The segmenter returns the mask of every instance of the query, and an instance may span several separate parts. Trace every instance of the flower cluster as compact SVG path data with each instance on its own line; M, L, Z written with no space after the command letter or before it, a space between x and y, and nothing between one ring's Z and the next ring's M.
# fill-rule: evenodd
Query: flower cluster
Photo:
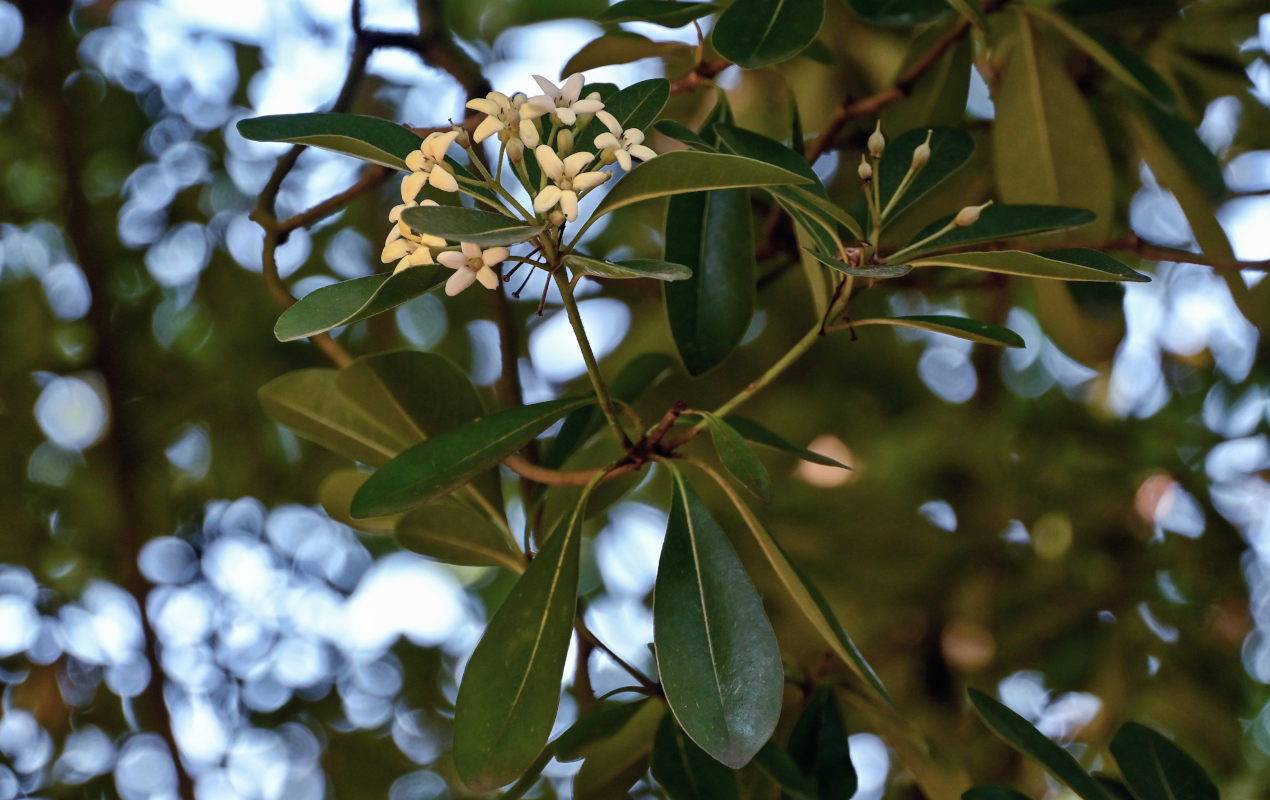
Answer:
M547 237L578 218L580 199L613 176L606 168L615 164L627 172L634 167L633 159L647 161L657 154L644 143L644 131L624 127L606 108L597 91L583 96L583 75L573 74L559 86L540 76L532 76L542 93L532 97L520 91L511 95L495 92L468 101L466 107L481 116L471 134L470 142L478 144L495 137L500 146L494 175L473 155L470 174L447 158L456 142L469 149L469 137L459 128L429 134L404 160L409 172L401 182L401 202L388 215L393 225L380 256L384 263L396 262L395 272L415 266L437 264L456 270L445 285L447 294L454 295L476 282L492 290L500 284L496 268L511 255L506 247L481 248L472 242L459 241L456 248L441 237L413 228L402 216L407 209L438 206L433 199L418 199L427 186L444 193L464 193L491 209L526 224L547 226ZM511 174L530 198L531 211L520 204L502 182L504 162L510 165ZM592 140L577 144L585 134ZM588 132L603 127L598 136Z

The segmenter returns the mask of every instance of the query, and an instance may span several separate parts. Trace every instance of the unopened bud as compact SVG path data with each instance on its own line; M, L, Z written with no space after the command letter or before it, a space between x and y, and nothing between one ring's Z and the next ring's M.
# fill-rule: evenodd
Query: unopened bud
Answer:
M550 213L548 217L549 223L553 226L561 226L566 220L565 214L561 210L557 208Z
M471 138L467 130L463 128L456 128L458 134L455 140L459 146L465 149L469 149L471 146Z
M518 139L513 139L508 140L506 148L508 160L517 165L523 161L524 153L524 144Z
M991 204L990 202L979 206L967 206L960 210L954 218L953 224L958 227L967 227L976 223L980 217L981 210Z
M573 132L565 128L558 133L555 150L562 159L572 153L574 142Z
M930 141L933 131L928 131L927 140L914 149L910 169L914 171L920 170L929 160L931 154Z
M870 155L874 158L881 158L885 147L886 141L881 131L880 119L876 125L875 130L869 137L867 141L867 145Z
M860 163L857 170L860 180L867 183L873 178L873 169L862 153Z

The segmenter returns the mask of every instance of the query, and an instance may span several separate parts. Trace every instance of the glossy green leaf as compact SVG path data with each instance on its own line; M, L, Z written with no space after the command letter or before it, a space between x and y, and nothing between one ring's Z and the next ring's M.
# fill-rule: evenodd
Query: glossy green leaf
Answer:
M804 773L788 752L770 741L759 751L753 762L780 787L783 797L793 800L819 800L816 784L814 780Z
M721 13L711 34L711 42L718 53L741 67L754 69L790 59L802 52L816 37L825 18L825 0L737 0Z
M967 163L975 151L974 140L965 132L953 128L939 127L930 129L930 159L916 175L889 213L888 218L896 216L935 189ZM914 129L888 142L879 164L877 177L881 203L886 208L909 169L914 150L926 140L928 129Z
M562 519L491 619L465 670L456 701L453 749L455 767L466 784L475 791L490 790L511 782L530 766L547 743L559 704L561 679L574 623L580 568L581 519L587 498L585 492L570 514Z
M740 342L750 323L756 300L756 270L749 193L745 188L688 194L673 197L667 205L664 252L666 260L688 266L693 272L689 279L663 285L666 312L673 340L686 369L692 375L700 375L722 362Z
M276 421L290 428L302 437L353 460L372 465L385 464L399 452L398 434L386 427L363 408L351 402L336 389L337 369L311 368L287 373L272 380L259 389L258 398L266 413Z
M929 21L950 12L952 8L943 0L847 0L853 11L867 21L879 25L912 25Z
M1022 348L1026 346L1024 340L1016 333L1003 327L988 323L963 317L944 315L912 315L899 317L858 320L854 325L889 325L919 329L952 336L978 343Z
M972 688L968 690L969 699L975 711L990 729L1014 748L1039 762L1055 777L1085 800L1112 800L1099 783L1083 769L1071 754L1040 732L1025 719L993 698Z
M890 265L886 264L857 267L849 265L837 258L807 248L803 248L805 252L822 264L840 273L851 276L879 280L903 277L911 272L913 268L910 264L902 264Z
M320 483L317 494L318 502L332 519L361 531L373 533L391 533L401 515L394 515L356 520L348 513L353 496L370 474L357 469L346 469L332 472Z
M412 299L442 286L453 271L442 267L420 266L407 269L395 275L380 274L357 278L317 289L306 295L281 314L274 327L274 334L279 341L291 341L326 332L337 327L355 323L392 309Z
M1141 105L1143 114L1173 155L1177 158L1200 188L1211 198L1219 198L1226 190L1220 162L1191 126L1175 115L1150 105Z
M1099 771L1094 771L1091 774L1115 800L1138 800L1125 784L1119 780ZM1027 797L1023 800L1029 800Z
M706 412L700 412L700 416L705 420L711 435L715 450L727 471L743 486L757 497L765 502L770 502L772 490L771 481L766 469L745 441L741 434L726 422L713 414Z
M670 138L680 141L694 149L704 152L716 152L716 148L708 142L699 134L687 126L675 120L664 119L656 122L652 127L657 131Z
M719 10L720 6L709 2L678 2L674 0L622 0L594 18L598 22L647 22L670 28L681 27Z
M913 258L909 263L915 267L937 266L962 268L1023 276L1071 281L1134 282L1149 282L1149 277L1132 270L1113 258L1101 252L1084 249L1068 249L1036 253L1011 250L959 253Z
M561 77L583 72L602 67L629 63L651 57L660 57L669 61L681 62L684 67L690 66L695 50L691 45L674 41L655 41L638 34L623 31L603 35L589 42L568 59L561 71ZM679 70L667 68L672 74Z
M883 130L892 135L902 134L912 129L959 124L965 116L972 66L972 36L962 36L939 57L934 64L924 71L903 99L889 105L881 112ZM901 75L925 58L936 44L960 21L950 20L947 24L933 25L917 33L897 74Z
M242 137L256 141L286 142L323 148L399 170L406 170L404 158L420 146L422 138L404 126L376 117L336 113L300 113L259 117L238 121L237 128Z
M544 228L540 225L527 225L521 220L502 214L457 206L418 206L405 209L402 213L402 220L415 230L456 242L470 242L485 247L514 244L525 241L541 233Z
M818 800L849 800L857 790L857 776L851 761L847 730L832 685L822 683L812 694L790 733L788 748L792 759L799 768L814 781Z
M752 131L725 123L720 123L713 126L712 130L722 145L733 154L760 161L779 167L802 177L806 185L806 190L823 197L828 197L825 188L809 164L793 150L780 142Z
M585 761L574 779L574 797L578 800L621 800L629 796L628 789L645 774L655 734L665 716L665 705L659 701L641 703L637 712L618 732L585 747L584 752Z
M617 183L599 204L594 214L593 219L623 207L655 198L707 190L806 183L806 179L788 171L755 160L732 155L682 151L674 151L659 156L635 168Z
M863 241L865 237L863 230L858 221L848 212L831 201L798 186L783 186L772 189L779 202L793 213L795 209L809 217L826 230L836 230L835 223L842 226L858 241Z
M1104 137L1085 98L1051 48L1053 42L1038 36L1033 19L1022 12L1002 15L1003 52L1008 53L994 97L996 112L993 133L994 171L998 193L1004 203L1045 203L1078 207L1091 211L1096 218L1082 234L1095 238L1108 232L1114 213L1114 170Z
M1011 788L988 785L972 787L962 794L962 800L1032 800L1028 796Z
M556 759L562 762L574 761L585 757L587 749L597 742L617 734L640 712L643 705L653 701L648 699L636 702L606 702L596 711L580 719L563 732L553 743Z
M1219 794L1216 786L1198 763L1173 742L1151 729L1137 723L1130 722L1121 726L1110 744L1110 749L1128 786L1139 800L1218 800Z
M993 205L981 210L979 219L973 225L957 228L925 245L916 252L927 253L981 243L1078 227L1092 222L1097 218L1092 212L1083 209L1049 205ZM919 241L943 228L954 219L951 215L932 223L913 237L913 241Z
M693 270L683 265L655 259L633 259L617 262L606 261L572 254L565 257L565 265L576 274L583 274L612 279L634 279L641 278L665 281L677 281L691 278Z
M946 0L963 18L982 30L987 30L987 21L979 4L979 0Z
M355 497L351 511L354 517L380 516L409 509L447 494L521 449L555 422L573 410L593 402L593 398L567 398L503 410L433 437L405 451L375 472Z
M743 417L725 416L724 421L747 440L764 446L794 454L807 461L826 466L839 467L850 471L851 467L827 456L794 444L756 422Z
M574 410L565 419L543 458L543 465L557 470L589 439L605 425L602 411L597 405ZM671 357L663 353L650 352L638 355L621 368L609 383L609 393L614 400L630 403L662 374L674 362ZM597 492L603 492L603 483Z
M663 78L654 78L635 83L605 99L605 110L614 117L623 130L634 128L642 130L651 125L661 113L670 97L670 82ZM595 152L594 139L607 131L606 125L597 117L590 122L584 132L575 138L575 148Z
M494 525L484 514L450 499L443 499L412 510L400 518L394 528L394 535L398 543L405 549L446 563L475 566L497 566L520 572L525 570L525 558L512 544L505 532Z
M780 716L783 688L783 670L778 645L760 600L724 532L678 471L672 473L674 488L667 533L662 548L654 592L654 637L659 671L667 702L680 726L696 744L724 765L737 769L749 762L771 735Z
M740 795L735 772L713 758L693 742L679 727L672 716L665 716L655 736L650 761L652 774L670 800L739 800Z
M1134 53L1116 44L1083 30L1059 13L1036 6L1027 6L1026 11L1056 29L1087 54L1113 77L1162 106L1171 107L1176 101L1175 95L1161 76L1148 64Z

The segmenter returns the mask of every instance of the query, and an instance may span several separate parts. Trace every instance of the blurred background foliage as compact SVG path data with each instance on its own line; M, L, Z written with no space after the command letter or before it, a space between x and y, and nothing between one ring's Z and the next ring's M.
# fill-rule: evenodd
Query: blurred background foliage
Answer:
M260 279L262 232L248 216L282 148L242 141L232 127L243 116L327 108L338 93L353 43L348 1L188 2L181 0L0 1L0 425L0 796L224 797L437 797L463 793L446 754L456 675L509 576L430 563L330 520L315 506L323 480L348 464L271 422L258 408L256 388L288 370L326 364L316 348L273 340L277 308ZM1261 329L1270 317L1270 289L1259 272L1144 261L1153 283L1093 289L936 273L862 294L852 312L951 310L1009 325L1029 346L1010 354L928 334L873 328L829 339L742 411L792 440L854 463L850 476L774 454L767 462L780 487L762 517L825 592L914 725L977 780L1054 793L1036 767L1015 759L966 710L965 687L989 688L1051 735L1098 748L1130 717L1164 729L1208 768L1230 797L1264 797L1270 777L1270 380ZM1170 162L1108 74L1051 28L1037 27L1051 67L1071 76L1097 141L1074 141L1061 194L1106 185L1111 233L1248 260L1269 256L1270 26L1258 1L1100 3L1068 0L1054 10L1146 57L1176 94L1178 114L1222 164L1217 188L1170 180ZM604 0L364 0L366 29L413 32L424 18L499 90L531 89L529 72L555 77L573 54L595 40L590 78L620 83L693 68L694 31L582 21L604 9ZM831 1L822 35L802 57L769 69L719 73L739 124L779 139L824 128L840 102L884 90L958 20L940 3L885 4ZM501 361L493 300L475 291L442 302L430 295L339 334L355 354L405 346L440 352L468 370L493 407L504 364L516 362L529 401L586 384L557 304L536 318L537 280L507 307L524 349L514 362ZM890 134L933 123L960 125L977 139L976 162L896 227L912 234L937 212L1008 193L1019 153L994 140L993 99L1007 58L976 32L881 114ZM657 473L592 521L587 556L588 623L627 658L647 666L648 596L670 487ZM704 379L673 368L639 402L649 419L679 398L704 408L724 400L783 353L811 319L804 275L788 257L793 232L779 225L761 262L759 307L745 345ZM279 266L294 295L372 271L395 186L388 183L280 247ZM349 109L425 127L460 118L467 94L451 76L398 47L376 50ZM581 307L609 372L648 350L673 353L655 284L591 285ZM279 216L297 212L352 183L361 167L340 157L306 150L279 195ZM822 669L821 644L739 540L794 672ZM914 792L867 725L847 710L863 798ZM594 237L595 254L659 256L660 207L624 211ZM875 119L852 120L817 169L840 202L858 197L853 166ZM708 84L674 96L666 116L696 126L715 101ZM623 680L600 655L586 655L598 692ZM567 793L574 765L554 765L538 793Z

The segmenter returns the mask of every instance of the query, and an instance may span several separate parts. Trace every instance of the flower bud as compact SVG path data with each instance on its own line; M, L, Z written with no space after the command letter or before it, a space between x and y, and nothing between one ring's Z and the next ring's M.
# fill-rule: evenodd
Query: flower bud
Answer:
M458 134L455 141L458 145L464 149L470 149L471 145L471 138L467 130L463 128L455 128Z
M981 210L990 203L986 203L981 206L968 206L961 209L954 218L953 224L958 227L967 227L976 223L980 217Z
M910 169L916 171L924 167L929 160L931 154L930 141L933 131L928 131L927 140L914 149Z
M867 141L867 145L870 155L874 158L880 158L883 153L886 141L881 131L880 119L876 125L875 130L869 137Z
M553 226L561 226L566 220L565 214L561 210L557 208L550 213L548 217L549 223Z
M507 141L506 149L508 160L517 165L523 161L524 153L524 145L520 139L513 138Z
M868 162L863 154L861 156L861 162L857 170L860 180L867 183L873 178L873 168Z
M558 132L556 143L556 150L558 154L562 159L571 154L573 150L574 140L573 134L569 129L565 129Z

